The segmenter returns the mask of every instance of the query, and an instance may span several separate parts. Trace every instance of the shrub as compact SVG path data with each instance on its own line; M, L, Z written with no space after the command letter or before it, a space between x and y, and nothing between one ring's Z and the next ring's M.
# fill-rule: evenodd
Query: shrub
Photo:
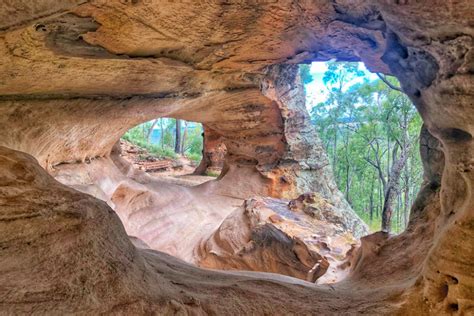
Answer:
M147 150L151 153L159 157L167 158L171 158L175 159L177 156L173 149L168 147L161 148L163 147L156 145L147 145L148 149Z
M207 176L213 177L217 177L221 174L219 173L214 171L208 170L206 173Z
M186 157L192 161L198 163L200 162L202 158L202 154L198 153L193 153L191 152L186 154Z

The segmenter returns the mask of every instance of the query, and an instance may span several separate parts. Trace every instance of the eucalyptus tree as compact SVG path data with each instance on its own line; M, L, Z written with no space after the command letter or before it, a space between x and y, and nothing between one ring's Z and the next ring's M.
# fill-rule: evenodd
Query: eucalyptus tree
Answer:
M327 94L326 100L314 106L310 113L330 157L338 185L352 206L360 216L372 224L374 220L381 224L382 231L391 231L392 216L396 214L395 231L405 228L408 208L415 195L421 180L421 170L419 156L415 146L421 126L421 119L407 96L400 92L396 79L380 75L378 80L369 80L362 77L364 73L358 67L358 63L328 63L327 70L324 74L323 81Z

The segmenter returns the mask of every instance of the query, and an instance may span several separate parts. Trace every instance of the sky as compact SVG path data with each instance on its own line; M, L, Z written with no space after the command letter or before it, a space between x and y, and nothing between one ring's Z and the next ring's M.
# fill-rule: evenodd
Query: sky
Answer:
M309 112L314 105L315 105L326 100L328 96L326 87L325 87L322 79L324 74L327 70L326 62L313 62L310 67L310 72L313 78L312 82L306 85L306 89L307 99L306 106ZM369 72L363 63L359 61L359 69L363 71L365 75L357 78L351 81L350 85L360 82L363 82L364 79L374 80L378 78L376 74Z

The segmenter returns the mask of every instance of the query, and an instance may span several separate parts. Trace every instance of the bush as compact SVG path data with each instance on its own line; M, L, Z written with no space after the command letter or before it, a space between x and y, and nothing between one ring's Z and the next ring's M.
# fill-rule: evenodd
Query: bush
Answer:
M173 159L177 157L172 148L166 147L162 148L161 146L154 144L150 144L145 138L143 134L141 126L138 126L131 129L125 133L121 138L125 140L140 148L147 150L149 154L158 158L171 158Z
M147 141L145 133L150 129L152 122L147 122L137 126L127 131L121 138L140 148L147 150L149 154L158 158L171 158L175 159L177 155L174 151L174 135L175 119L166 119L164 126L163 141L164 144L152 144ZM189 128L185 144L186 151L185 154L191 161L199 163L202 157L202 148L203 144L202 131L202 126L199 125L198 128Z
M202 154L198 153L194 153L190 152L192 153L188 153L187 152L186 157L189 159L194 162L198 163L200 162L202 158Z
M219 177L220 173L214 171L210 171L210 170L206 172L206 175L212 177L217 177L215 178Z
M150 153L155 155L159 157L167 158L171 158L175 159L177 156L173 149L166 147L162 148L161 146L155 145L148 145L147 143L147 149Z

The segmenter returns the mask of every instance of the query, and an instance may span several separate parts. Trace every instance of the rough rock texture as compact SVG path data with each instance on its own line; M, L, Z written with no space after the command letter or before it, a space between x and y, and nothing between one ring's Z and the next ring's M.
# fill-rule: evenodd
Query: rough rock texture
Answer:
M220 175L224 166L225 161L225 157L227 150L221 138L221 136L209 128L204 126L203 137L203 144L202 157L201 161L199 165L194 172L194 174L198 175L215 174Z
M137 170L119 156L113 154L113 159L95 159L86 164L65 164L56 166L50 173L60 182L82 192L90 194L108 203L115 211L122 222L128 235L138 238L145 243L152 249L159 250L191 263L196 263L195 249L200 243L202 239L207 237L235 208L242 204L242 200L213 194L199 187L184 187L164 182L150 176L142 171Z
M324 274L324 281L333 282L348 273L345 255L356 242L351 233L332 205L321 199L325 214L332 213L330 218L315 217L314 214L308 215L307 207L302 208L294 207L290 210L288 201L272 199L268 199L258 205L266 206L268 202L269 207L258 208L252 203L242 208L243 200L217 195L207 189L206 185L187 187L172 184L151 176L133 167L119 155L120 146L115 146L111 159L99 158L83 163L57 165L49 172L59 182L77 190L91 195L104 201L115 210L132 242L140 248L152 249L161 251L198 266L210 268L273 272L300 278L314 282ZM216 253L226 252L231 255L213 257ZM235 245L232 249L225 249L229 243Z
M278 313L329 314L335 310L356 312L361 311L380 313L397 304L396 300L388 304L384 300L394 297L391 292L382 292L368 288L360 292L354 292L350 288L322 286L280 275L245 272L220 272L196 268L168 255L160 252L133 247L116 213L103 202L88 195L62 185L46 173L31 156L0 146L0 197L2 212L0 219L0 285L0 309L3 314L84 314L88 313L159 314L167 315L180 314L269 314ZM301 304L317 296L319 304ZM343 302L335 297L334 291L346 297Z
M272 64L270 60L237 62L241 57L255 54L244 49L261 41L268 29L262 28L263 34L252 34L239 27L246 23L263 23L284 29L281 19L286 15L284 8L266 7L270 12L261 16L252 12L255 8L251 5L193 4L195 8L182 16L183 3L154 6L150 3L99 2L77 6L71 13L49 16L17 28L12 28L1 37L2 71L8 79L0 82L1 133L7 135L0 144L32 154L47 170L59 163L82 161L107 156L118 139L125 131L141 122L162 116L172 117L201 122L220 136L227 150L226 167L218 183L210 183L208 187L216 193L239 198L248 198L256 195L291 198L308 191L318 191L346 211L358 235L368 230L337 191L327 159L305 112L303 91L298 79L296 66L283 66L265 70L265 66ZM164 21L171 16L178 16L183 23L192 17L197 21L192 31L169 25ZM219 32L209 31L209 23L221 19L223 28ZM296 97L288 99L282 96L288 84ZM225 58L240 51L243 56ZM278 53L287 55L296 48ZM206 15L196 14L206 10Z
M329 161L321 142L310 122L309 116L305 106L305 99L304 90L298 72L297 65L286 65L284 66L276 66L267 68L267 73L262 85L262 92L277 105L281 112L284 130L285 148L278 164L270 169L261 168L262 173L273 180L272 188L274 192L283 192L271 194L275 196L281 196L287 198L295 198L301 193L314 191L330 202L339 219L337 224L342 224L346 229L350 229L357 238L369 233L367 227L353 211L337 187L335 183Z
M294 207L294 200L288 201L269 198L258 198L245 201L244 205L229 215L209 238L203 241L198 253L200 257L199 266L210 268L274 272L292 276L314 282L324 276L325 283L333 283L345 276L350 268L350 256L356 241L349 231L327 220L316 219L311 215L307 215L306 208Z
M468 315L474 312L474 207L473 188L474 184L473 33L473 9L471 1L355 0L236 2L133 0L60 1L54 0L26 1L4 1L0 7L0 146L0 234L0 310L4 313L82 313L171 314L175 313L218 314L401 314ZM217 186L212 183L204 190L244 198L254 195L293 198L310 189L340 208L345 209L326 166L315 164L324 154L318 149L310 153L304 149L318 144L317 137L305 132L309 126L299 102L292 102L301 93L292 63L331 59L364 61L370 70L396 75L423 117L426 127L422 139L426 180L412 210L408 231L395 237L379 233L365 238L351 265L354 269L347 278L331 287L263 273L245 274L198 269L157 252L133 247L116 215L105 203L57 183L40 166L53 173L52 167L63 163L92 161L97 157L107 157L116 141L129 127L161 115L202 122L225 138L228 169Z

